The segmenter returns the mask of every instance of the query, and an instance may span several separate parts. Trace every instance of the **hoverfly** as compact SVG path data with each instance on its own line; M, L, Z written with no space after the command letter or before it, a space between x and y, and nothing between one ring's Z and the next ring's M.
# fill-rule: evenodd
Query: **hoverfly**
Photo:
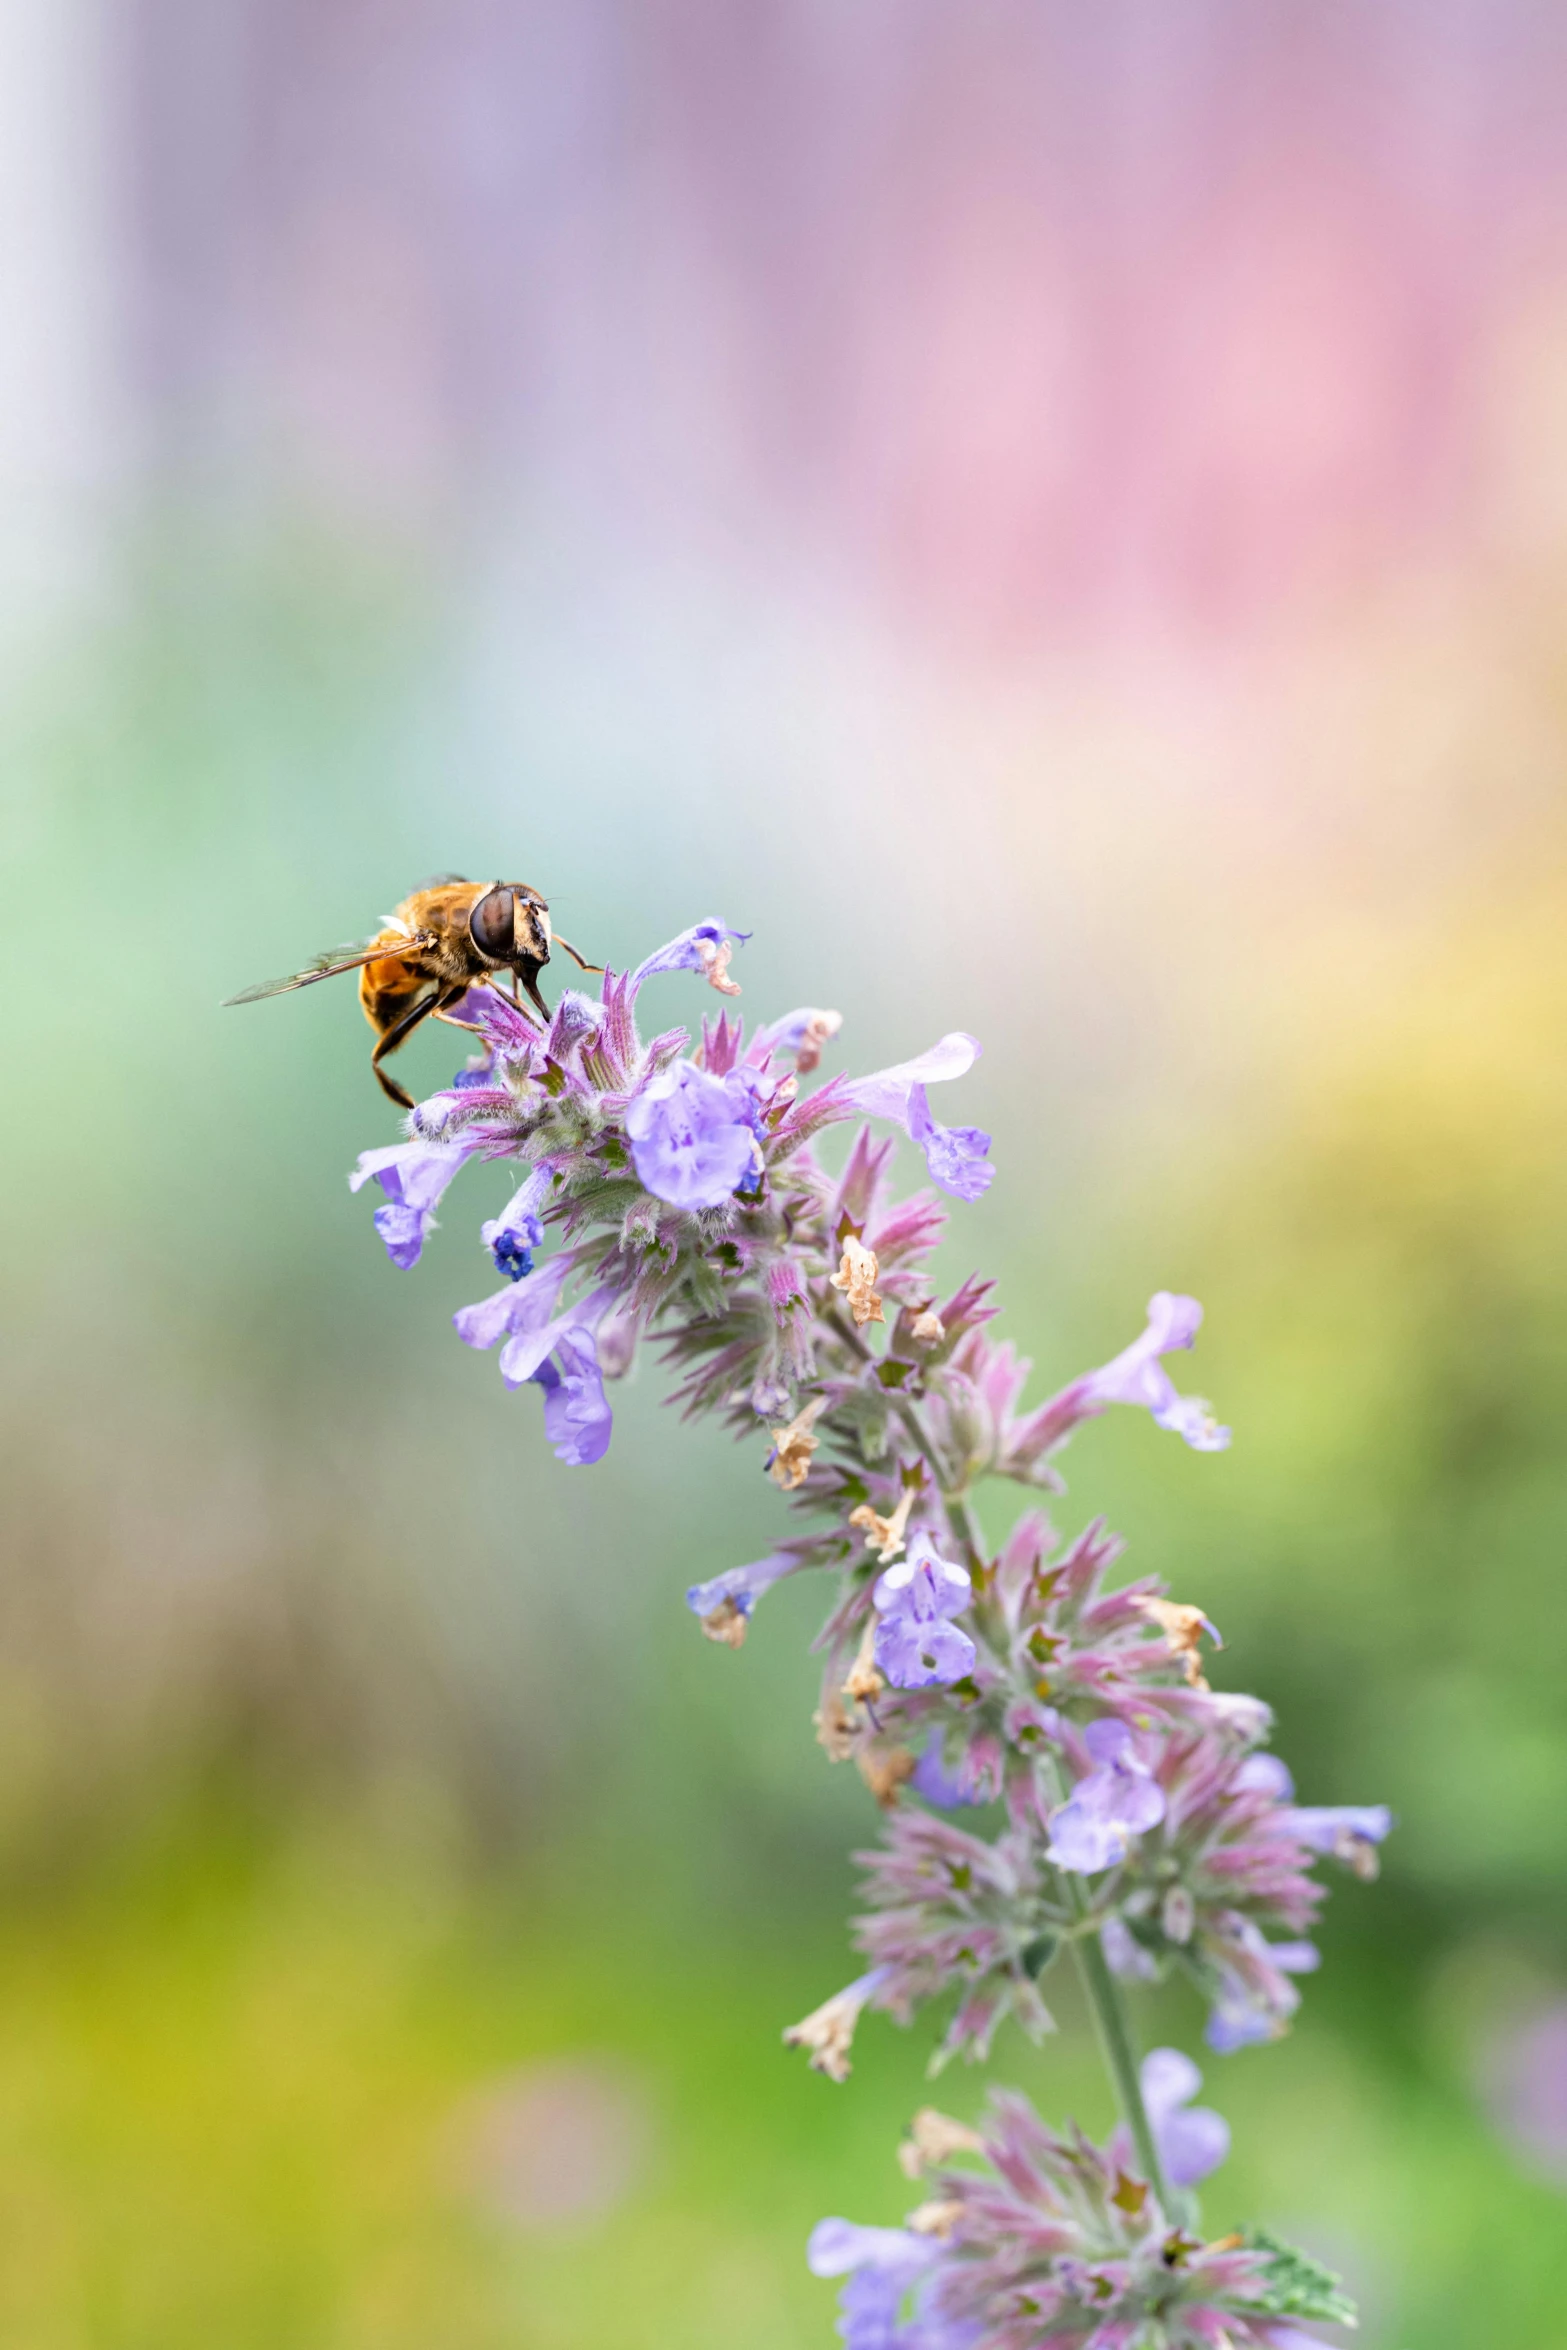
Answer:
M383 928L365 943L322 953L302 972L246 989L226 1002L237 1005L288 992L357 968L361 1005L377 1037L371 1067L384 1092L402 1107L413 1108L412 1098L382 1067L385 1056L397 1049L427 1016L446 1017L470 987L509 971L515 1001L524 993L547 1022L551 1014L537 987L538 973L549 960L552 941L561 945L586 972L599 970L552 930L547 903L532 886L515 882L474 883L449 874L411 893L384 922Z

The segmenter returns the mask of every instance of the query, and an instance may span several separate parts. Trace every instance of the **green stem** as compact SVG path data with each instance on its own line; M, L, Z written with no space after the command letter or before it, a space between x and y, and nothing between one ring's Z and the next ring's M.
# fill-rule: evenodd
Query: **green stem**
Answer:
M942 1491L942 1501L952 1530L969 1552L971 1565L977 1567L983 1564L985 1556L983 1532L973 1505L967 1494L952 1494Z
M1098 1932L1090 1929L1071 1938L1081 1979L1092 2010L1101 2047L1145 2177L1164 2213L1172 2219L1180 2216L1181 2207L1174 2202L1166 2180L1144 2101L1128 2016L1120 1987L1107 1962ZM1062 1878L1081 1913L1082 1893L1065 1871Z
M950 1491L945 1484L946 1467L914 1399L891 1391L890 1402L932 1472L950 1526L957 1540L969 1551L972 1566L983 1561L983 1539L967 1495ZM820 1315L854 1357L864 1364L874 1363L878 1359L859 1333L830 1305Z
M1081 1879L1069 1869L1054 1871L1062 1900L1071 1913L1077 1929L1070 1937L1079 1973L1124 2121L1128 2126L1144 2176L1168 2219L1180 2220L1193 2216L1186 2197L1174 2195L1168 2185L1143 2097L1134 2040L1122 1990L1106 1959L1099 1931L1088 1923L1089 1903ZM1060 1775L1053 1758L1040 1758L1039 1767L1055 1803L1063 1798Z
M950 1491L943 1482L943 1465L916 1403L910 1398L895 1395L894 1402L900 1418L933 1470L947 1520L955 1537L968 1553L971 1567L977 1567L984 1561L983 1536L967 1493Z

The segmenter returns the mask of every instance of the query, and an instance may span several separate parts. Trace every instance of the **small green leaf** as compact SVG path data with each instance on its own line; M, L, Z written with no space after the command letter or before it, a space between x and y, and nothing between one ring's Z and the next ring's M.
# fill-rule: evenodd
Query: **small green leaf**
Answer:
M1260 2227L1245 2231L1245 2248L1264 2256L1265 2267L1256 2289L1255 2305L1270 2315L1295 2317L1354 2326L1358 2323L1356 2307L1343 2291L1341 2280L1314 2258L1283 2243Z
M1055 1958L1060 1948L1060 1936L1046 1931L1037 1936L1026 1945L1020 1954L1022 1967L1029 1978L1036 1981Z

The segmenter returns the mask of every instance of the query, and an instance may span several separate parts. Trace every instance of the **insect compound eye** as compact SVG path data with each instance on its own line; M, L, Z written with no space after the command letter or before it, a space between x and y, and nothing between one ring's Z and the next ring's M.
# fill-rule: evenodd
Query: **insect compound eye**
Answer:
M514 946L514 899L510 888L498 887L491 890L474 905L469 918L470 935L479 952L492 961L506 960L511 956Z

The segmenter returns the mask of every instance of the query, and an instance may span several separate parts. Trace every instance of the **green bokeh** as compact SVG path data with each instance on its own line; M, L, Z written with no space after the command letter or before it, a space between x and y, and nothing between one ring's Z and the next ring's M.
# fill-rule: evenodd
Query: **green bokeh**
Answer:
M936 743L899 792L822 782L797 705L816 657L796 650L712 696L692 621L665 691L620 646L573 650L569 625L293 547L261 567L184 549L131 556L110 608L9 695L5 1289L8 1566L0 1608L0 2339L36 2350L424 2350L786 2349L830 2339L831 2295L803 2274L802 2238L823 2211L892 2220L905 2200L892 2149L923 2087L923 2041L872 2022L845 2090L808 2076L777 2035L846 1977L851 1850L875 1817L812 1743L814 1591L786 1586L737 1656L700 1642L680 1601L686 1582L768 1545L779 1507L756 1461L664 1412L651 1363L619 1399L612 1456L591 1474L555 1465L530 1407L451 1337L448 1314L487 1283L473 1232L501 1171L467 1177L416 1276L387 1267L343 1173L391 1131L349 985L238 1013L218 998L368 923L426 871L458 865L538 880L578 943L623 961L705 912L750 924L745 1007L839 1002L850 1060L871 1066L962 1023L989 1047L965 1110L995 1127L999 1182L946 1244L953 1272L984 1264L1051 1385L1124 1343L1156 1285L1201 1294L1210 1319L1191 1375L1238 1430L1233 1453L1202 1461L1127 1413L1082 1434L1055 1514L1067 1532L1100 1509L1228 1634L1223 1680L1267 1695L1308 1800L1392 1800L1401 1819L1380 1887L1337 1886L1301 2025L1288 2044L1208 2067L1237 2138L1208 2217L1268 2217L1350 2267L1382 2345L1554 2344L1567 2282L1561 2202L1492 2135L1474 2088L1485 2033L1565 1971L1563 1346L1567 982L1555 850L1539 826L1458 912L1432 895L1362 999L1336 993L1332 922L1293 909L1264 985L1328 1007L1283 1032L1204 995L1216 960L1244 958L1277 877L1230 873L1228 942L1181 954L1178 906L1150 918L1148 844L1046 868L1033 798L1051 746L1017 720L964 801ZM643 2120L642 2162L614 2208L573 2226L495 2215L462 2156L464 2116L531 2065L608 2067ZM996 2056L1051 2112L1108 2118L1074 2004L1055 2044ZM1171 1991L1145 2028L1194 2044L1196 2006ZM1505 835L1505 764L1476 838ZM408 1060L428 1082L450 1048L421 1037ZM981 2083L964 2074L939 2094L971 2112ZM669 979L669 1019L701 1009ZM1559 720L1525 678L1535 727Z

